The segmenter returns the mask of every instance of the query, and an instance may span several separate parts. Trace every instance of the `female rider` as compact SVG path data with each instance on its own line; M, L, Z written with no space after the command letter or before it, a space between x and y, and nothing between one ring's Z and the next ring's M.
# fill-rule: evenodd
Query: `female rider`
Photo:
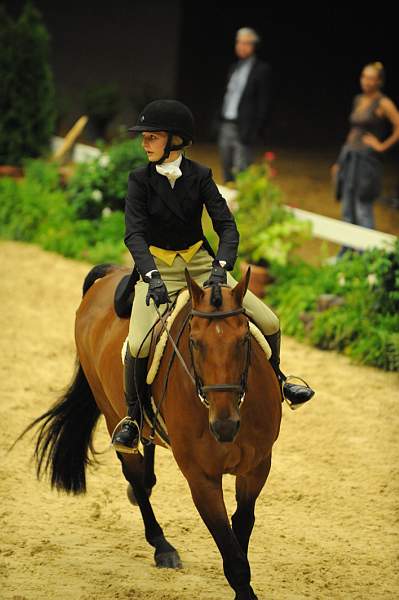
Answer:
M137 124L128 131L141 132L143 146L150 164L130 172L125 212L126 228L125 242L141 277L136 285L124 365L124 388L128 414L120 423L112 440L116 451L136 453L139 439L139 398L147 393L146 378L150 339L147 334L158 318L154 303L164 313L168 302L186 286L185 267L189 269L190 275L201 285L227 284L233 287L237 283L230 274L236 260L239 236L233 216L213 180L210 169L184 157L182 150L193 142L194 121L191 111L183 104L175 100L156 100L147 105L139 116ZM292 407L303 404L315 394L309 387L287 383L279 367L280 334L278 318L264 303L248 290L243 301L246 312L263 332L272 350L270 361L282 386L283 394ZM219 245L216 256L203 233L201 220L204 205L219 237Z

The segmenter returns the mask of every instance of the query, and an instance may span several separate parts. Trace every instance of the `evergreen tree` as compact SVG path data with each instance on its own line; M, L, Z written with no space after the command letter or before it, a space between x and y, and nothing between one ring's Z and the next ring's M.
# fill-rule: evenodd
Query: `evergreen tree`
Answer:
M53 78L49 62L49 36L40 14L30 1L24 8L19 18L15 21L7 16L4 7L0 7L0 163L20 165L25 158L39 156L46 152L54 129L55 115L55 98Z

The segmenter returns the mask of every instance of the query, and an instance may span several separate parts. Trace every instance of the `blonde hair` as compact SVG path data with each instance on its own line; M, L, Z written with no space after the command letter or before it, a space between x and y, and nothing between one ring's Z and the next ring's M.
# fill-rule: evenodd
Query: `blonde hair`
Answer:
M372 67L377 73L382 86L385 82L385 71L383 63L379 61L374 61L376 62L368 63L364 68Z
M179 145L183 143L183 139L179 136L177 135L173 135L172 140L172 144L175 145ZM183 147L180 151L181 152L185 151L184 150L192 145L192 143L191 141Z

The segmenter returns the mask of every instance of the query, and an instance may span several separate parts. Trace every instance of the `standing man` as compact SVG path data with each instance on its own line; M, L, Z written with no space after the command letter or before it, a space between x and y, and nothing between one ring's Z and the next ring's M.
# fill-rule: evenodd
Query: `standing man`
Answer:
M221 111L221 119L218 142L222 161L224 178L225 182L233 180L235 174L247 168L253 160L256 141L259 137L265 123L270 97L270 66L256 57L256 49L260 41L260 36L253 29L245 27L238 30L236 36L235 51L239 60L230 68Z

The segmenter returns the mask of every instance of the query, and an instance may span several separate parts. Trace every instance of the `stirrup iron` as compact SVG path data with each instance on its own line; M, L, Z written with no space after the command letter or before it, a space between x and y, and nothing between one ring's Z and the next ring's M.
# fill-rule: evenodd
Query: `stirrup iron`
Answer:
M140 429L139 425L136 420L131 417L127 415L120 421L119 421L115 427L111 437L111 445L115 450L123 453L132 454L138 454L139 452L138 444L131 447L114 443L114 439L116 434L122 427L124 423L130 423L134 424L137 428L138 432L138 442L140 442Z
M293 383L295 382L290 382L289 379L293 379L298 380L304 384L307 388L311 389L309 385L305 380L298 376L294 375L287 375L284 381L282 382L281 387L282 392L283 400L286 401L291 410L295 410L299 408L305 404L309 400L295 404L290 401L285 395L284 390L284 385L287 383Z

